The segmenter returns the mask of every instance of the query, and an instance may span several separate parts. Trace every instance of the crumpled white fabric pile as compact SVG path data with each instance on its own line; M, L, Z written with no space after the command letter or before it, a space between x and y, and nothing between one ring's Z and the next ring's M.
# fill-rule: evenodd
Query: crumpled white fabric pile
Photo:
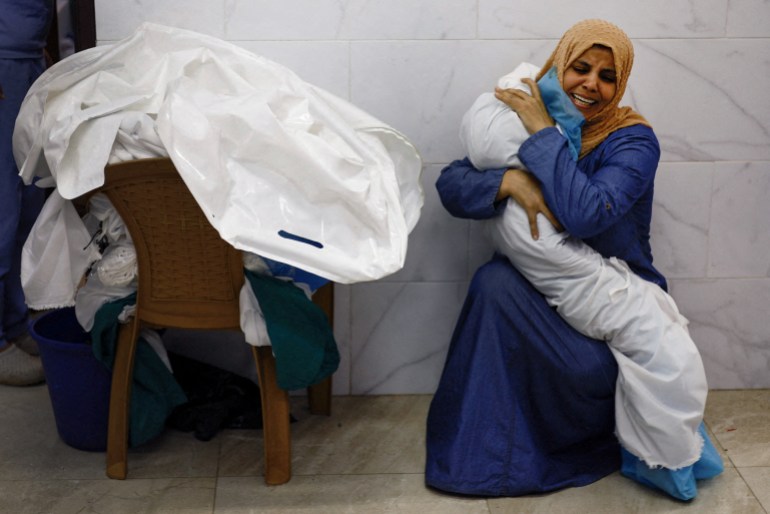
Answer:
M14 132L14 155L27 184L37 177L56 185L58 196L30 237L22 272L30 306L40 308L71 305L68 289L80 270L71 268L94 258L69 245L74 253L65 258L46 245L50 242L84 237L65 202L101 186L106 163L169 155L205 214L224 239L236 248L280 261L342 284L379 279L403 268L408 235L418 221L424 197L420 182L421 160L414 146L399 132L346 101L305 82L283 66L218 39L193 32L145 23L132 36L118 43L79 52L48 69L31 88L21 108ZM67 279L52 278L47 269L70 267Z

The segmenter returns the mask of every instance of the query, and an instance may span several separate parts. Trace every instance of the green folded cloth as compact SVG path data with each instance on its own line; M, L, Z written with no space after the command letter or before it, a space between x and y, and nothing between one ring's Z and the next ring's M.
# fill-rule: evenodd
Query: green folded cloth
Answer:
M280 388L286 390L301 389L317 383L334 373L338 367L340 358L330 323L322 309L313 303L300 288L294 286L291 282L264 275L260 275L246 270L245 275L251 286L264 316L267 330L276 362L277 381Z
M187 397L171 373L150 345L140 337L137 346L135 359L133 383L131 397L129 424L129 445L133 447L138 446L155 438L164 430L166 420L176 406L187 402ZM125 306L135 304L137 295L133 295L105 304L97 311L91 334L94 355L112 371L114 364L119 326L118 317Z

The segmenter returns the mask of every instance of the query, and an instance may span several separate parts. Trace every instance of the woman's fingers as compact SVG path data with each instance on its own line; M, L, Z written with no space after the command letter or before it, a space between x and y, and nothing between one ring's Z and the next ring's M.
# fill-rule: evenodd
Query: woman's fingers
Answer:
M537 211L531 210L526 210L527 215L529 223L531 233L533 240L539 240L539 233L537 221Z
M554 227L558 232L562 232L564 229L558 220L550 210L546 207L542 212L542 213Z
M521 107L521 101L525 100L523 96L527 94L517 89L507 89L495 88L495 97L516 111L518 111Z
M553 126L554 122L548 113L540 97L540 92L535 82L529 79L525 79L533 91L533 95L519 89L512 88L508 89L495 88L495 94L496 98L504 103L517 113L528 133L532 134L547 127Z
M503 176L501 184L496 200L500 200L509 196L515 200L523 209L526 213L532 237L536 240L540 237L537 221L537 215L542 213L557 230L564 230L545 202L539 183L530 173L520 169L513 168L506 171Z
M533 80L529 78L523 78L522 81L525 84L530 88L531 92L531 96L537 100L538 102L542 102L542 98L537 83Z
M539 101L539 90L537 90L538 96L531 95L527 92L521 89L515 88L501 89L503 88L495 87L495 95L498 99L507 103L507 101L523 102L532 101Z
M539 230L537 222L537 215L540 214L544 215L549 222L553 225L555 229L559 232L563 231L563 228L559 222L543 201L537 203L524 206L523 207L527 215L528 220L532 237L535 241L539 239Z

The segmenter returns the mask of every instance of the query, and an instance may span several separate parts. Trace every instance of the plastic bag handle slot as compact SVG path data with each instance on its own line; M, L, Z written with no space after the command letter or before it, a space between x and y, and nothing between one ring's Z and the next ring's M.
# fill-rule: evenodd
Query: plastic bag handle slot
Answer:
M324 244L310 239L294 234L288 232L284 230L281 230L277 232L279 236L288 239L304 243L317 248L322 249Z

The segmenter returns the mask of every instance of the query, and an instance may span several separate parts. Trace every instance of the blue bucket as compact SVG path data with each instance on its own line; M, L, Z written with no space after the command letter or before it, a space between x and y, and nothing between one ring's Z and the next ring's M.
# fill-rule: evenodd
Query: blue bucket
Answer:
M30 334L37 341L59 435L65 443L77 449L89 451L102 451L106 450L111 372L93 354L90 342L90 335L81 328L75 315L74 308L70 307L47 312L30 323Z

